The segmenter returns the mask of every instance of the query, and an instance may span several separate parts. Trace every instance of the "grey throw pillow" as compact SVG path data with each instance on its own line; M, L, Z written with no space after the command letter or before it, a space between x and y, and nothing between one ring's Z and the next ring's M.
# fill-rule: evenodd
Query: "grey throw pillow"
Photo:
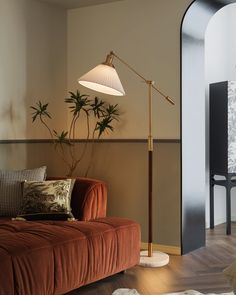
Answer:
M0 170L0 216L16 216L20 209L22 204L22 182L26 180L29 181L43 181L46 177L46 166L41 166L43 167L33 169L17 170Z
M40 220L44 219L49 220L65 220L73 218L71 211L71 195L75 180L73 179L67 179L63 180L39 181L28 181L24 182L23 187L23 199L22 208L20 213L17 217L23 218L27 220Z

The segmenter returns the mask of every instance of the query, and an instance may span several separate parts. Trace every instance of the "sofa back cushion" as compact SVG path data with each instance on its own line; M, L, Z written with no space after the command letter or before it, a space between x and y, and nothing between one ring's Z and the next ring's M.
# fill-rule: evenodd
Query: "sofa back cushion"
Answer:
M0 216L12 216L12 217L17 215L21 207L22 203L22 182L26 180L27 181L43 181L46 177L46 166L41 166L43 167L33 169L17 170L0 170Z
M106 216L107 198L107 188L106 184L102 181L88 178L76 177L71 197L71 206L73 215L76 219L84 221L88 221L94 219L101 218ZM49 177L48 180L62 179L66 179L63 177Z

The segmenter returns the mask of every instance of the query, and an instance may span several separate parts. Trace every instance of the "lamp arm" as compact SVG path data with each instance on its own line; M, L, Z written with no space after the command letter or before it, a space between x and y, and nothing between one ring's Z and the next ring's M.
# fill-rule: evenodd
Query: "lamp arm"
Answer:
M111 51L106 60L108 63L112 63L113 57L114 57L120 61L123 64L127 67L134 73L142 79L145 83L149 84L151 82L148 80L139 73L131 66L125 61L112 51ZM152 83L152 88L155 90L170 103L173 105L175 104L173 100L168 96L167 96L161 91L156 87L153 84L155 83Z

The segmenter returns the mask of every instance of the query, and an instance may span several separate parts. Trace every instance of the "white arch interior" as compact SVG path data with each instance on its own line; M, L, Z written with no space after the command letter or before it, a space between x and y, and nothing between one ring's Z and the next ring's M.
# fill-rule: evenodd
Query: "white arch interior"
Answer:
M219 10L211 19L207 27L205 35L205 59L206 103L206 107L208 107L209 95L209 84L222 81L232 80L236 80L236 28L236 4L235 3L226 6ZM220 224L226 221L225 187L215 186L215 192L214 196L215 200L215 225ZM232 198L232 221L236 221L236 190L234 187L231 192ZM209 228L209 196L208 183L209 179L207 177L206 207L206 227ZM206 126L208 126L208 122L206 122ZM206 136L206 140L208 140L208 136Z

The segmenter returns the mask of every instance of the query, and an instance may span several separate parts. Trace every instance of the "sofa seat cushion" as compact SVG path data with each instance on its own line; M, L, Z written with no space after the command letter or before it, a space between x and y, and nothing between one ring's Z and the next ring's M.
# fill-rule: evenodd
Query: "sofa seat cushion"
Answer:
M116 218L102 218L91 222L77 221L12 221L4 219L0 219L0 255L1 267L4 266L4 275L0 277L0 294L41 294L49 295L56 294L62 294L86 284L116 273L133 266L138 263L139 259L140 239L140 232L139 225L135 222L126 219Z

